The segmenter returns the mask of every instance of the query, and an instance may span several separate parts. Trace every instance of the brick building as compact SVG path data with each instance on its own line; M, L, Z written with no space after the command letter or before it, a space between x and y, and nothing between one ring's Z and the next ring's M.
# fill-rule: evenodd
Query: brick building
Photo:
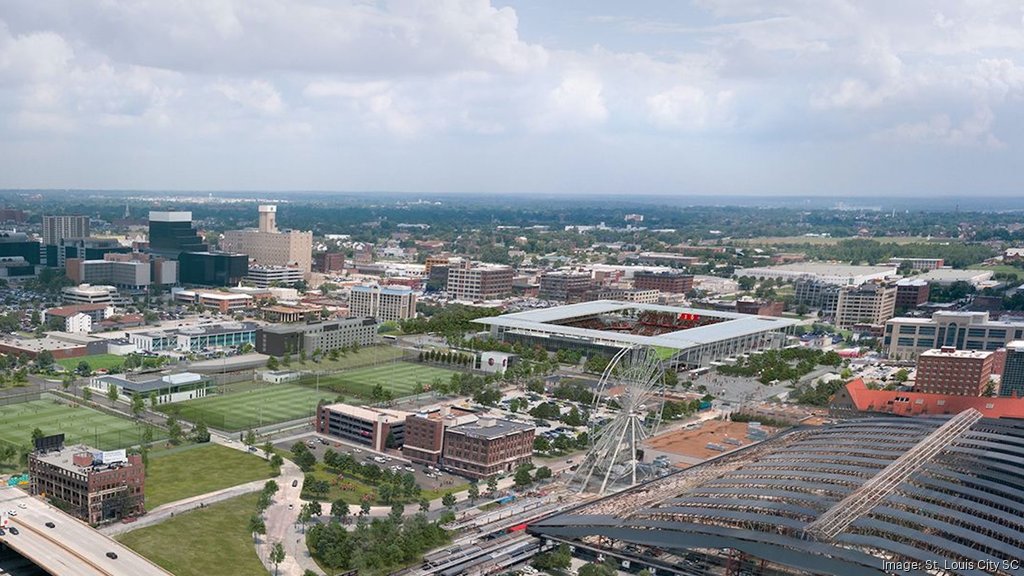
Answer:
M62 509L76 517L94 525L144 514L144 493L145 471L140 455L128 455L122 450L104 452L82 445L66 447L61 445L57 449L46 451L38 450L30 454L28 462L31 495L44 495Z
M593 281L591 273L558 271L543 274L540 278L539 283L538 297L542 299L560 301L564 302L569 300L571 294L584 292L592 287Z
M967 396L978 396L982 395L991 378L992 374L994 356L992 352L976 350L957 350L951 346L930 350L919 355L917 363L917 372L915 391L923 393L945 394Z
M474 478L487 478L495 475L514 471L517 467L531 461L535 431L535 427L530 424L490 418L483 418L474 423L466 424L445 428L442 452L442 463L445 468L459 474Z
M674 272L663 272L639 271L634 274L634 287L638 289L654 289L661 292L686 294L693 289L694 279L693 275Z
M470 412L444 406L444 407L420 412L408 416L405 421L404 442L402 449L403 456L417 463L438 465L441 461L441 457L444 439L445 428L474 422L479 419Z
M473 264L467 261L449 265L446 289L450 298L460 300L468 300L473 301L499 299L509 295L512 291L512 285L514 273L510 266L487 264Z
M896 308L905 310L914 309L928 301L930 291L928 282L921 279L905 279L896 283Z
M343 271L345 262L345 257L344 253L338 252L318 252L313 255L312 267L313 271L322 273L339 272Z

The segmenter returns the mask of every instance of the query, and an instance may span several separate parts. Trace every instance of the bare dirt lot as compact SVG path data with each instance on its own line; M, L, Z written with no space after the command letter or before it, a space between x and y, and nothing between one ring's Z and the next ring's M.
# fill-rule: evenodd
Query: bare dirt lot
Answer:
M707 459L721 454L723 452L707 448L708 443L721 445L728 451L753 443L747 437L747 423L740 423L728 421L713 420L705 422L700 428L679 430L658 436L647 442L647 446L658 451L699 459ZM727 443L726 438L740 441L739 445ZM776 430L765 427L770 436Z

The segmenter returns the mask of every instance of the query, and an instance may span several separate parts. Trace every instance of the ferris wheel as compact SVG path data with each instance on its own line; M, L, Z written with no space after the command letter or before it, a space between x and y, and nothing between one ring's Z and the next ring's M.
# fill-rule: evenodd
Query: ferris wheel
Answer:
M588 490L592 483L599 483L596 492L601 496L611 487L618 484L634 485L645 475L643 466L637 455L644 441L655 435L661 422L665 388L663 365L655 350L648 347L636 346L622 349L613 357L604 371L595 394L592 417L608 410L611 420L593 432L591 447L569 484L578 485L580 492Z

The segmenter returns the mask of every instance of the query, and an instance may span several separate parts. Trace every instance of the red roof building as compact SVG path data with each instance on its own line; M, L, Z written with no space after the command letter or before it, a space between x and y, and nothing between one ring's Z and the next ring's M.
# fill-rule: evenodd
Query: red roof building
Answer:
M834 394L829 402L830 415L837 417L853 417L874 414L881 414L903 416L926 416L953 415L970 408L976 409L986 418L1024 418L1024 398L1000 397L985 397L882 390L872 390L860 379L854 379Z

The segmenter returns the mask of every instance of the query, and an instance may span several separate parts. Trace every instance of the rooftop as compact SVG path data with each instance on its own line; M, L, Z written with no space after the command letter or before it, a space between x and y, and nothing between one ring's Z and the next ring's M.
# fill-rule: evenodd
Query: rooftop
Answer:
M857 276L883 274L887 273L895 274L897 269L893 266L880 265L882 266L851 265L828 262L802 262L762 267L755 267L737 270L737 275L742 275L744 271L755 270L768 270L826 276L848 276L853 277Z
M490 439L535 429L535 425L512 421L483 417L474 422L453 426L447 429L449 431L462 434L468 437Z
M939 357L946 358L950 357L959 358L987 358L994 353L990 351L972 350L959 350L950 348L948 349L931 349L920 354L919 357Z
M370 421L378 421L378 419L383 418L385 422L404 421L404 419L412 413L402 411L376 407L358 406L342 403L336 403L323 406L323 408L336 412L342 413L360 419Z
M134 380L118 375L109 375L96 377L94 381L105 384L113 384L135 393L144 394L166 388L199 383L203 381L203 377L199 374L187 372L162 376L153 378Z

